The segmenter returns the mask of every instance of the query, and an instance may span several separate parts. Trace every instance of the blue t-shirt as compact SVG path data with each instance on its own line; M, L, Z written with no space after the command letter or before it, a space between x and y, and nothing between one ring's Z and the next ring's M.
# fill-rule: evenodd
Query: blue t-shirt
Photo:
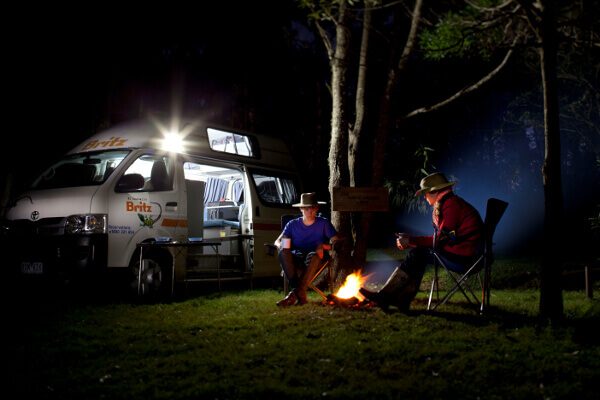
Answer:
M292 250L299 250L306 253L309 252L314 251L318 245L326 243L329 239L337 234L336 230L327 218L317 216L315 221L311 226L306 226L302 221L302 217L291 220L286 224L282 233L287 237L291 238L291 246Z

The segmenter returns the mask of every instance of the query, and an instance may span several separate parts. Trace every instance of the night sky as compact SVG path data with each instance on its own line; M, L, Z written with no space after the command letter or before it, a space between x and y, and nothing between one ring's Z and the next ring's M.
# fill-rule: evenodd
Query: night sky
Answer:
M8 67L5 77L9 84L8 110L11 144L4 147L3 170L15 174L18 186L39 169L95 132L99 126L140 116L140 110L168 113L176 106L182 112L226 125L288 138L298 160L312 159L310 165L300 165L306 171L326 178L329 112L325 84L328 79L328 62L321 42L307 49L300 48L298 39L315 40L308 31L293 31L307 22L292 1L272 0L255 3L245 1L203 2L197 7L172 3L128 9L103 3L80 9L50 7L18 10L15 14L17 28L3 38L8 45L3 56ZM524 130L500 139L492 134L501 126L503 112L527 79L507 72L480 92L433 115L420 118L395 131L389 151L413 154L412 144L402 149L403 135L422 135L431 139L436 148L436 168L459 180L455 190L484 213L486 198L497 197L511 203L498 228L498 248L508 250L539 234L543 215L543 193L541 171L543 156L543 134L530 135ZM565 174L565 199L570 222L568 235L577 234L597 209L600 177L593 159L571 154L572 158ZM380 232L409 231L430 235L430 215L394 213L394 218L381 215L377 219ZM436 77L420 76L431 87L439 91L449 90L443 83L453 72L477 73L479 65L466 70L464 64L449 64L442 71L432 67ZM320 191L327 190L324 178L309 189ZM516 163L520 163L518 176L509 176ZM390 170L404 166L387 163ZM383 234L384 243L391 237ZM389 160L400 158L394 153Z

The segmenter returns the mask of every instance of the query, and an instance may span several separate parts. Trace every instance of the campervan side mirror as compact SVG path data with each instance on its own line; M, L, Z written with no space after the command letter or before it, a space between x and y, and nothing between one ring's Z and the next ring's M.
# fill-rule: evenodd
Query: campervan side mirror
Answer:
M140 174L127 174L122 176L119 180L116 185L115 192L127 192L139 190L144 187L144 177Z

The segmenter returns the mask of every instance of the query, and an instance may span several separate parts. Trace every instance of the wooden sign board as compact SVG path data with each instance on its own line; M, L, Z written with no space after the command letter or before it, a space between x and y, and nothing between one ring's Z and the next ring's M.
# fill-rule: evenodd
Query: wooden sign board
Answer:
M342 187L333 189L332 204L332 211L389 211L389 192L388 188L382 187Z

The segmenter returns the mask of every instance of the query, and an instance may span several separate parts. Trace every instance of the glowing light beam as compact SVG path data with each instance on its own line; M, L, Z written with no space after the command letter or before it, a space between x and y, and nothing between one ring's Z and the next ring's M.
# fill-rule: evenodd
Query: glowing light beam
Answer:
M183 141L182 137L177 133L172 132L168 132L164 134L164 138L162 146L164 150L171 152L182 152L184 148Z

